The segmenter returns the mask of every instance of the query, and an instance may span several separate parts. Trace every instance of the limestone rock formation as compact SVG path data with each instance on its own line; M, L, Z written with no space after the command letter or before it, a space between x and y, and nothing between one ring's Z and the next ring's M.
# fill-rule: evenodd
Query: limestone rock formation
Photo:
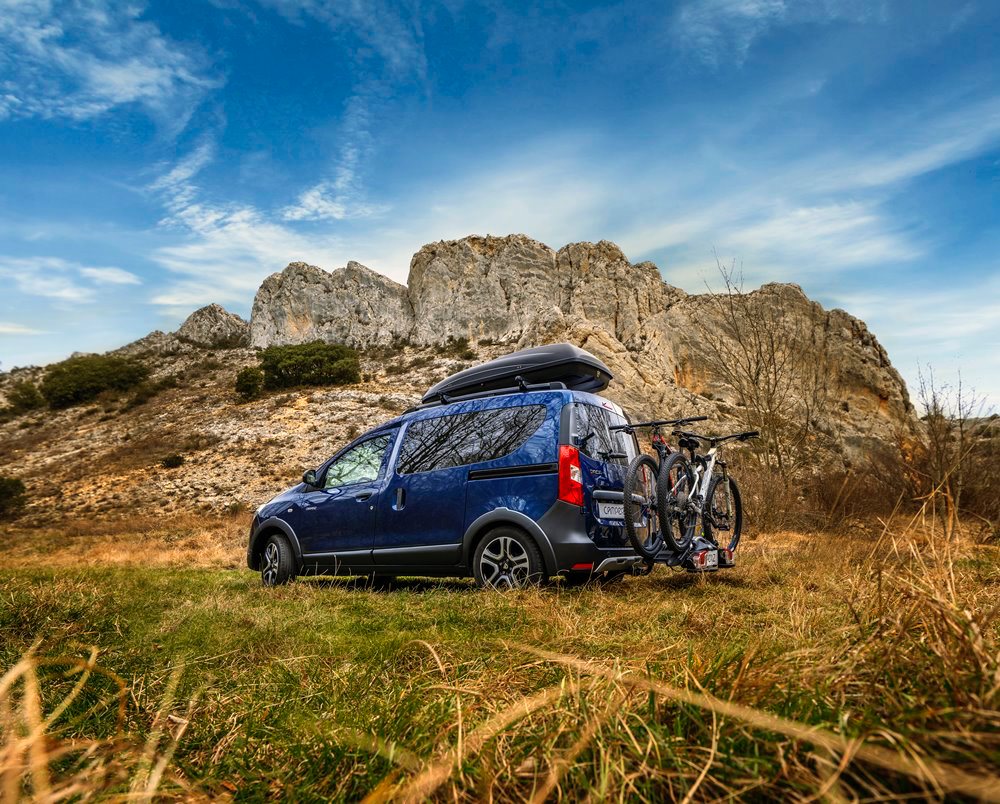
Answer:
M181 340L212 348L224 346L228 347L245 346L249 340L249 324L240 317L227 311L218 304L210 304L195 311L184 321L175 334Z
M255 297L251 316L250 339L253 347L307 342L318 339L338 342L357 347L386 344L411 328L412 314L406 288L352 260L343 268L330 272L302 262L293 262L282 271L266 278Z
M265 280L255 299L250 327L252 346L301 342L318 338L363 347L403 341L432 346L453 338L523 347L561 340L577 343L605 360L619 378L608 393L638 414L694 412L738 420L742 391L724 378L705 347L706 338L732 347L742 337L711 294L691 295L664 282L654 263L631 264L616 244L607 241L574 243L557 250L523 235L475 236L425 245L412 258L407 287L398 284L355 262L332 272L297 262ZM895 432L912 427L914 416L904 381L891 365L885 351L863 323L841 310L827 311L807 298L799 286L771 283L748 295L745 304L764 315L781 334L792 359L808 369L822 353L822 409L816 412L821 430L837 441L892 440Z

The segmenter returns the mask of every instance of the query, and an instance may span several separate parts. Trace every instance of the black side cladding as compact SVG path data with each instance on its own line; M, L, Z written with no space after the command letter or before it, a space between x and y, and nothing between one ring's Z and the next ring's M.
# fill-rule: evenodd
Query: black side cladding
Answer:
M605 364L589 352L567 343L561 343L521 350L454 374L431 387L423 396L422 403L438 402L443 398L509 388L518 384L518 378L525 383L563 382L569 390L597 393L606 388L613 378L611 371Z

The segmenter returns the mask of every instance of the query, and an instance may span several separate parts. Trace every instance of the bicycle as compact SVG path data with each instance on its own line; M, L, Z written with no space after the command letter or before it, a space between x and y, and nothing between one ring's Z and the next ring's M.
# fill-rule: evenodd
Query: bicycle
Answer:
M743 442L760 437L759 431L750 431L717 437L712 437L677 429L671 433L678 437L679 450L671 455L658 478L657 491L658 516L667 542L679 553L693 541L698 520L702 521L702 535L719 549L719 560L725 565L731 565L742 532L742 504L738 483L729 475L727 464L721 457L720 448L723 443L735 440ZM720 545L719 534L729 531L730 541L726 546ZM696 453L702 442L709 442L710 448L703 456ZM686 448L690 454L690 461L683 453ZM679 536L673 536L675 527Z
M662 465L672 453L671 449L660 429L669 426L674 427L707 420L707 415L671 420L659 420L612 426L609 430L634 434L637 429L650 428L652 446L658 457L654 459L650 454L641 453L631 461L626 471L623 493L623 516L626 533L635 551L648 560L655 559L662 549L664 542L657 500L658 476Z

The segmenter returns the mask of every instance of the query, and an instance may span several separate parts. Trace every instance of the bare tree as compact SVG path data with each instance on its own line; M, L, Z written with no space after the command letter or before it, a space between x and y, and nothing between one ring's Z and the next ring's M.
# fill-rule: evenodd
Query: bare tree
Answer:
M724 286L720 292L709 291L721 324L719 331L708 330L703 343L713 374L733 389L744 412L745 424L761 431L761 456L766 466L787 479L794 473L814 439L816 413L827 403L830 366L825 319L817 306L809 303L804 317L798 309L790 316L765 295L744 292L742 275L734 262L728 266L715 259Z
M925 413L923 417L925 432L924 469L919 471L925 476L927 484L926 498L935 513L940 510L947 538L952 539L958 527L958 516L969 475L978 470L976 464L983 445L981 420L985 412L985 399L964 385L960 372L955 386L937 383L929 365L926 371L919 371L919 398Z

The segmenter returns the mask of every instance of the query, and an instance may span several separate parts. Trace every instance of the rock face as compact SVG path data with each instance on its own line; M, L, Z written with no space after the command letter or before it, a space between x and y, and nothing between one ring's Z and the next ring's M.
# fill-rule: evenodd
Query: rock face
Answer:
M412 314L407 289L353 260L345 267L331 272L300 262L292 262L284 270L265 279L255 298L251 314L250 337L252 347L264 347L275 344L301 343L319 339L338 342L357 347L386 344L411 328Z
M424 245L412 258L407 286L399 285L355 262L332 272L297 262L264 281L254 301L249 332L253 346L302 342L318 338L362 347L403 341L433 346L453 338L523 347L561 340L572 341L603 358L617 375L609 394L637 414L656 415L687 411L737 418L744 401L705 353L704 338L738 346L739 334L731 331L718 299L708 294L690 295L665 283L654 263L631 264L614 242L573 243L556 251L524 235L473 237ZM891 365L884 350L863 322L840 310L827 311L808 299L797 285L769 284L748 295L746 303L766 312L775 329L807 338L807 348L791 356L803 366L823 352L822 428L841 443L871 437L887 441L914 421L905 383Z
M186 319L175 334L180 339L211 348L245 346L249 340L249 324L240 317L227 311L218 304L211 304L197 310Z

